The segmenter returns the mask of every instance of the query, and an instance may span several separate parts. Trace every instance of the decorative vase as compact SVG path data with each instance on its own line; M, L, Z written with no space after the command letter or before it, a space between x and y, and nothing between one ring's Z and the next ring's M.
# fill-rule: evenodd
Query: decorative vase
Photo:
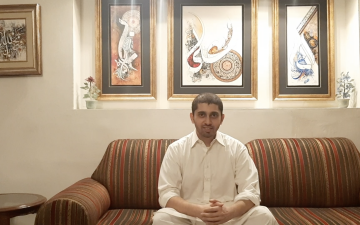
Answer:
M349 104L349 99L337 99L339 109L340 108L347 108Z
M86 100L86 108L89 109L96 109L97 101L97 100L92 99L90 100Z

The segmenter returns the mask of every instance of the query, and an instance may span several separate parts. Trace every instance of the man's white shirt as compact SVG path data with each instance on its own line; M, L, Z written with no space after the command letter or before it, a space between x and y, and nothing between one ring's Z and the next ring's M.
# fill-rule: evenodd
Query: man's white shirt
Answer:
M258 180L258 172L244 144L237 140L229 136L218 131L215 138L208 148L198 137L195 131L171 144L168 148L162 163L158 182L159 202L162 207L158 212L164 212L176 216L191 219L195 218L182 214L171 208L164 208L171 197L178 196L191 203L198 204L208 204L210 199L216 199L228 205L240 200L251 200L256 206L260 204L260 192Z

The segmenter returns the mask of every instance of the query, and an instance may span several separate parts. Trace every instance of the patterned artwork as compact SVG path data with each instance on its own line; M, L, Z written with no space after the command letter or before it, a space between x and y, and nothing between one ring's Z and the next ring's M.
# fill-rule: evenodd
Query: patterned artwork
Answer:
M319 86L319 51L318 44L319 40L318 35L318 6L289 6L287 9L287 31L288 39L288 86Z
M8 20L0 20L0 62L17 61L27 61L26 36L26 30L25 19L10 19Z
M188 85L225 86L242 85L242 6L184 6L182 12L183 12L182 35L182 85Z
M111 32L110 30L111 38L111 85L119 86L134 85L142 85L141 74L141 28L140 24L141 18L140 6L110 6L111 18Z

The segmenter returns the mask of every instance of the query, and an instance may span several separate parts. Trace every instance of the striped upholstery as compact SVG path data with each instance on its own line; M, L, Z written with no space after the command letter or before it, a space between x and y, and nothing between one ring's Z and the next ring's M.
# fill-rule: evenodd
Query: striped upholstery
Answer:
M168 146L175 140L165 139L160 140L140 139L124 139L120 140L116 140L110 143L99 165L91 177L105 186L109 192L111 200L111 209L159 209L157 185L160 168L163 157Z
M343 207L360 206L359 194L360 188L360 155L353 142L345 138L279 138L275 139L259 139L251 141L246 144L250 154L254 161L259 172L262 205L270 207Z
M360 225L360 207L338 208L289 208L269 208L277 220L280 225L293 225L316 224L339 225Z
M109 210L100 220L97 225L138 225L136 224L143 225L152 225L152 219L153 213L157 210L137 209L119 209L115 210Z
M345 138L279 138L275 139L259 139L251 141L246 144L250 154L259 172L262 205L268 206L280 225L297 224L360 224L360 155L353 142ZM90 178L83 179L56 195L41 207L36 217L35 225L109 225L151 225L152 213L159 208L157 187L159 171L163 157L168 146L176 140L172 139L153 140L126 139L111 141L99 165Z
M110 205L110 197L106 189L98 182L90 178L85 178L72 185L68 188L57 194L44 204L38 211L35 222L36 225L65 225L63 224L72 225L95 225L99 219L108 209Z

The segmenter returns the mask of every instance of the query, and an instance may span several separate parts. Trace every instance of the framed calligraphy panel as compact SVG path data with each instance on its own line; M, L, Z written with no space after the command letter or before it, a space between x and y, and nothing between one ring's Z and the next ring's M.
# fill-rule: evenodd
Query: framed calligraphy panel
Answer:
M96 39L96 74L97 86L101 92L98 100L150 100L156 97L155 79L156 67L155 34L156 12L156 0L124 0L120 1L114 0L97 0Z
M305 0L301 1L291 0L273 0L273 100L334 100L335 96L334 89L334 54L333 31L333 0Z
M256 100L257 96L257 0L225 0L221 1L211 0L201 0L197 1L187 0L169 0L168 5L168 99L190 99L203 92L210 92L215 93L222 98L237 99L249 99Z

